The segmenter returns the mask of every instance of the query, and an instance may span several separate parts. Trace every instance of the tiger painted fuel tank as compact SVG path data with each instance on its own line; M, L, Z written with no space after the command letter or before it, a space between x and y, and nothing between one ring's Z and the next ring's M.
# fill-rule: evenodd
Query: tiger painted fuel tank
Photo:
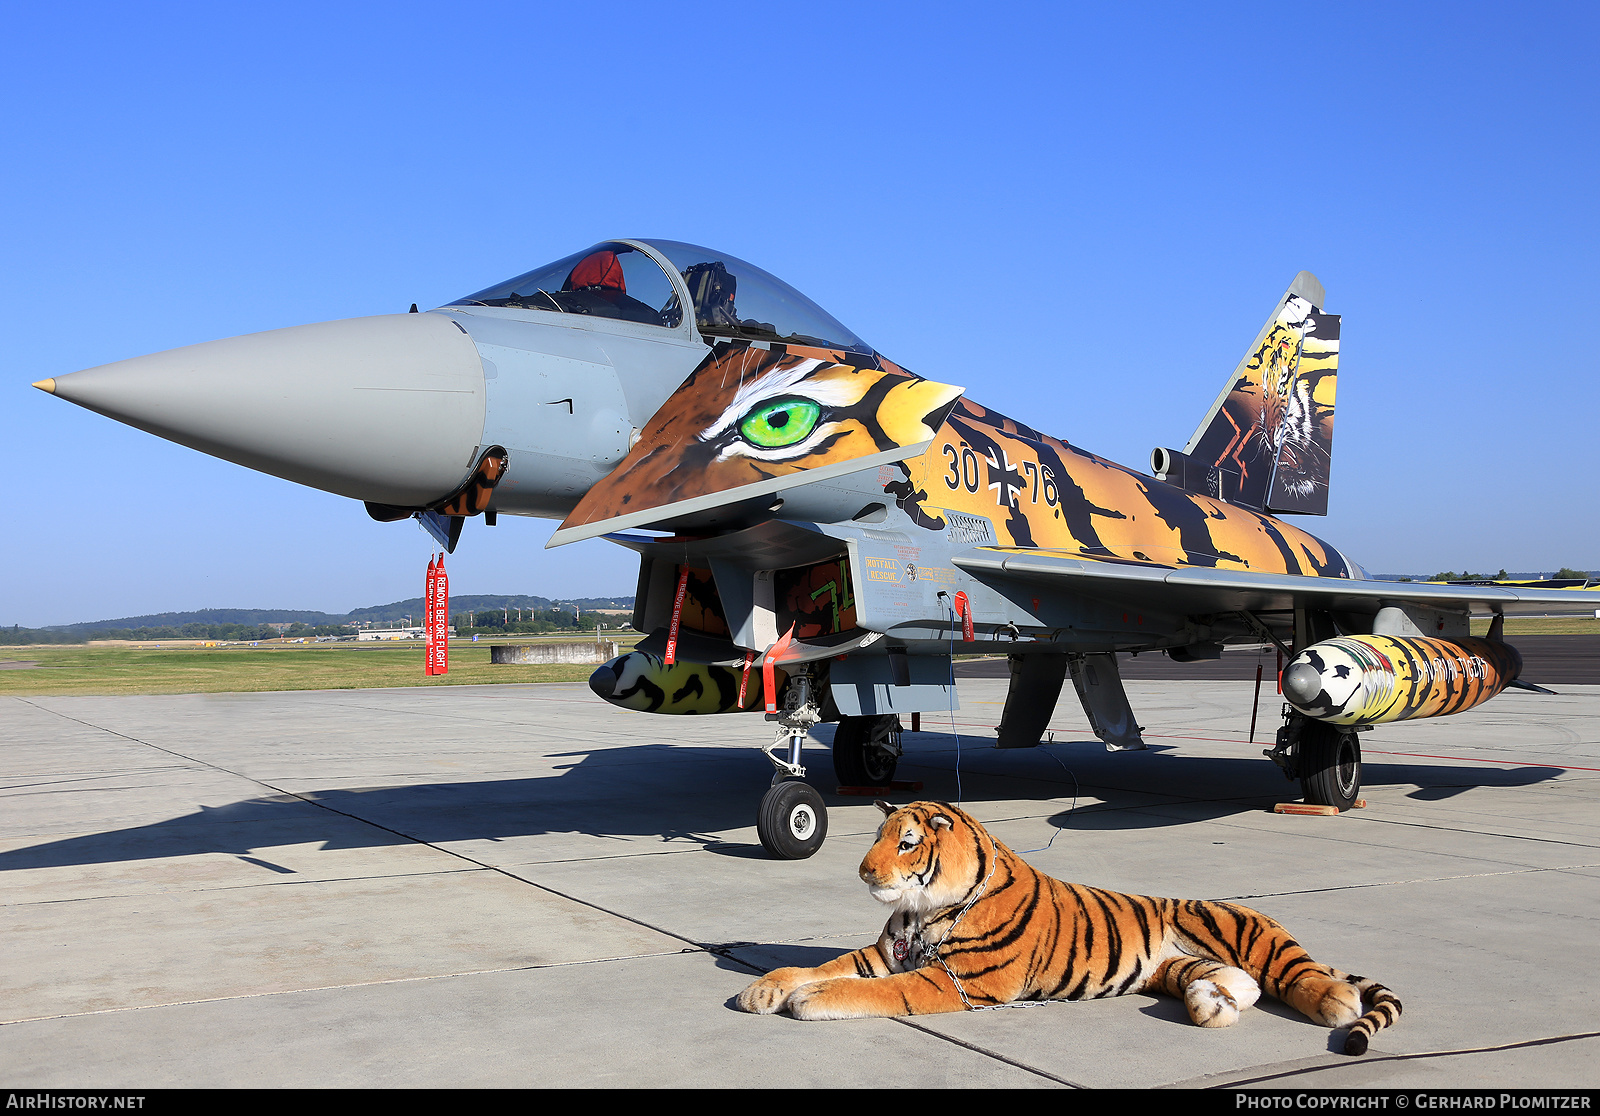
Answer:
M1304 649L1284 670L1282 684L1284 699L1306 716L1338 726L1363 726L1446 715L1469 709L1498 694L1519 677L1522 665L1519 651L1504 642L1472 638L1457 640L1369 635L1335 637Z
M746 680L743 670L723 666L676 662L668 666L660 656L636 651L617 657L600 666L590 677L589 686L596 695L621 708L662 714L699 715L752 711L764 707L763 671L758 660L752 667ZM780 692L788 676L775 667L775 686ZM745 688L743 703L739 701L741 685Z

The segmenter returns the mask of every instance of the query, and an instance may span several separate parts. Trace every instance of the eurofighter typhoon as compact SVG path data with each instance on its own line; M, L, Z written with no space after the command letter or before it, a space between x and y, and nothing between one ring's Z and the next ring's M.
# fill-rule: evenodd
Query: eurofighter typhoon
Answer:
M903 370L798 291L732 255L670 240L611 240L433 310L307 325L187 347L42 381L36 386L101 414L232 462L361 501L376 520L418 518L452 551L468 517L513 514L562 520L549 545L602 536L641 555L633 625L647 638L592 676L593 691L619 706L668 715L765 711L777 734L765 750L776 772L757 813L760 840L775 857L809 857L827 835L824 800L802 779L801 744L815 723L837 721L832 762L842 785L884 787L893 779L904 715L955 708L952 651L1004 651L1012 667L997 745L1037 746L1068 677L1098 737L1113 751L1145 746L1118 673L1119 652L1162 651L1178 661L1217 658L1227 642L1274 643L1282 653L1286 718L1269 755L1314 803L1349 809L1361 790L1360 730L1373 724L1459 712L1521 682L1518 652L1500 639L1508 614L1595 614L1597 593L1578 590L1375 582L1343 552L1280 517L1326 514L1341 324L1312 275L1297 275L1183 450L1156 448L1146 475L968 401L965 391ZM1493 616L1489 639L1470 637L1472 615ZM411 433L403 453L390 440L395 429Z

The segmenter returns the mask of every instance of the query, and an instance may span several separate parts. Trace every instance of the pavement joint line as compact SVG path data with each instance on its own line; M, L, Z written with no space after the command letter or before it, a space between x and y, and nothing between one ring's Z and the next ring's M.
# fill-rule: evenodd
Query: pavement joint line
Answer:
M1074 1089L1088 1089L1088 1086L1057 1075L965 1040L938 1031L915 1022L910 1017L890 1017L892 1021L927 1035L1043 1078Z
M285 794L329 812L395 835L412 842L499 874L518 883L535 888L678 940L702 950L703 945L685 936L526 878L500 867L483 862L457 851L423 840L412 835L345 811L335 809L327 804L222 766L189 756L111 729L96 725L57 711L35 706L65 719L177 757L210 769L223 772L267 788L275 793Z
M1160 801L1119 806L1103 801L1081 805L1069 812L1098 814L1133 811L1157 812L1163 807L1186 805L1227 804L1252 804L1265 800L1260 796L1243 796L1235 798L1162 796ZM1358 811L1339 815L1349 821L1396 825L1435 830L1447 833L1460 833L1587 848L1598 848L1594 843L1508 833L1461 829L1457 827L1364 815ZM1139 789L1107 784L1083 784L1086 791L1109 791L1130 794L1150 794ZM968 775L979 774L999 779L1016 778L1032 781L1053 781L1026 775L969 771ZM1227 818L1210 819L1225 823ZM1470 789L1472 785L1462 784Z
M7 901L2 905L8 908L16 908L85 902L186 894L209 894L276 886L350 883L354 882L400 880L410 878L467 874L489 870L481 867L461 867L442 870L345 877L309 878L290 880L280 878L253 883L220 885L213 887L162 887L157 892L141 891L81 896L58 899Z
M1399 1062L1448 1057L1534 1047L1595 1038L1600 1038L1600 1030L1560 1035L1487 1046L1403 1054L1390 1054L1373 1057L1369 1054L1360 1058L1334 1061L1284 1072L1217 1082L1211 1087L1232 1089L1326 1069L1337 1069L1356 1065L1367 1066L1390 1062Z
M1277 897L1318 894L1398 886L1409 886L1443 882L1535 874L1545 872L1559 872L1600 867L1600 864L1574 864L1546 867L1531 867L1514 870L1462 874L1449 876L1420 877L1412 879L1355 883L1331 887L1260 893L1251 893L1225 897L1225 901L1248 900Z
M325 992L510 973L539 971L623 962L644 959L677 957L696 952L715 952L707 950L673 950L582 960L462 971L281 989L227 996L218 996L25 1017L9 1020L0 1020L0 1028L21 1024L127 1013L168 1008Z
M1438 831L1442 833L1461 834L1534 842L1542 844L1561 845L1589 849L1600 847L1591 842L1587 842L1483 830L1473 830L1452 826L1410 821L1394 818L1369 817L1351 819L1357 821L1365 821L1372 824L1397 826Z

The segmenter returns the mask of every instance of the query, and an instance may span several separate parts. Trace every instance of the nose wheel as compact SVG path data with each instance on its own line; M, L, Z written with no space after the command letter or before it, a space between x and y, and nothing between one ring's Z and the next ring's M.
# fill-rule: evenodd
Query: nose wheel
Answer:
M794 780L784 780L773 785L765 794L758 809L757 828L761 844L775 858L793 860L809 858L822 846L827 834L827 811L821 795L807 783Z
M809 671L803 668L794 671L784 693L782 711L766 715L779 726L774 741L764 751L775 770L772 784L762 799L757 813L757 829L761 844L776 859L794 860L809 858L822 846L827 834L827 811L820 793L802 780L806 770L801 763L803 743L810 728L820 720L820 712L811 698L812 682Z

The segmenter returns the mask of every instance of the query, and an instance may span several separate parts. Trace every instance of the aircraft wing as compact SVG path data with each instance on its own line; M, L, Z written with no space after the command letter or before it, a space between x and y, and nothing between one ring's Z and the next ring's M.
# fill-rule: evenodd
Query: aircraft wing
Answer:
M1084 595L1134 607L1188 615L1246 611L1276 611L1308 606L1328 610L1371 613L1386 604L1408 603L1432 609L1471 613L1478 616L1600 616L1600 589L1557 589L1363 580L1192 567L1179 567L1091 557L1044 549L981 547L956 554L954 564L984 582L1013 584Z

